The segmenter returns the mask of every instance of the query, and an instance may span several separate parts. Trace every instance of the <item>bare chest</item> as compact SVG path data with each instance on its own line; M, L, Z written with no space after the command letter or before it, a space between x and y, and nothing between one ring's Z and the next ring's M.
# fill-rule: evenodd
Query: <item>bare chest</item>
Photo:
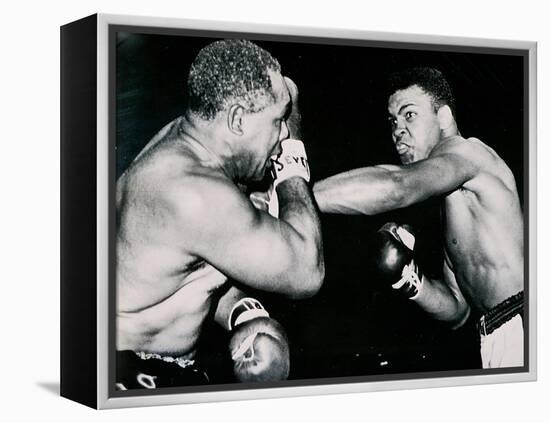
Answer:
M479 214L477 200L472 192L462 189L458 189L446 197L442 209L442 213L444 226L446 247L447 252L453 256L464 251L471 246L476 233L479 229L479 223L476 217Z

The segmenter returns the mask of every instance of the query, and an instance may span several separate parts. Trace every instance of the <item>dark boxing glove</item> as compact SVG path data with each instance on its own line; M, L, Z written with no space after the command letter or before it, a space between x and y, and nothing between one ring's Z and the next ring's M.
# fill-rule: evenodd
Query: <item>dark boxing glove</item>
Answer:
M284 380L288 378L290 365L288 342L284 330L280 324L270 317L259 301L252 298L243 298L237 302L230 315L229 326L233 332L229 344L233 365L234 374L237 380L241 382L273 381Z
M415 236L407 229L392 222L384 225L378 230L375 236L375 264L381 278L385 283L389 283L391 287L410 299L416 298L422 288L423 278L422 272L414 260L414 252Z

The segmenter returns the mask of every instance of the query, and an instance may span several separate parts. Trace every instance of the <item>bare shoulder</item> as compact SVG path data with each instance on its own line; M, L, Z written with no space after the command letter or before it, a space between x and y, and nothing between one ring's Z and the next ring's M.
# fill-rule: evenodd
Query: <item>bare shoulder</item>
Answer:
M430 157L444 156L447 155L453 157L463 165L475 169L478 174L487 173L504 178L510 172L506 164L493 148L490 147L479 139L474 137L466 138L459 136L455 136L441 141L434 149Z
M477 190L488 184L491 185L491 181L497 182L511 190L515 190L515 180L511 170L508 166L495 150L476 137L465 138L458 136L446 139L439 143L432 153L433 156L444 155L451 155L461 161L462 163L475 169L475 177L465 186L471 189Z
M156 214L161 212L183 222L196 222L214 213L229 204L241 201L243 196L235 185L220 170L203 166L192 155L169 146L157 149L151 154L147 154L131 164L130 168L117 180L117 197L140 207L145 208Z
M207 224L213 226L227 220L227 215L234 219L242 215L251 207L245 197L234 183L223 175L216 172L199 171L186 174L170 182L166 195L180 218L182 225L197 228L197 225Z
M466 139L460 136L454 136L440 141L433 150L430 156L434 157L451 154L469 161L473 164L482 165L486 165L490 162L499 158L495 151L477 138L471 137Z
M172 139L178 136L178 131L181 124L182 116L173 120L167 124L157 133L153 137L142 150L138 155L134 161L138 161L143 158L150 156L153 151L160 145L167 140Z

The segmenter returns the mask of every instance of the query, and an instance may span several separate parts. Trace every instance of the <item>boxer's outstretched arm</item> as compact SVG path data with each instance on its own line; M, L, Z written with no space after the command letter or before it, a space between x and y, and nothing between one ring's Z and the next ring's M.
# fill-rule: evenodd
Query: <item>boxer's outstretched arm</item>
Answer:
M372 215L408 206L436 195L440 195L453 191L476 176L479 171L479 161L474 150L481 150L467 141L460 142L450 142L434 151L430 158L407 165L400 166L394 165L381 165L356 169L341 173L315 183L313 190L317 202L321 211L327 213ZM478 151L478 156L487 152Z
M314 183L313 191L315 198L321 212L353 215L358 214L373 215L397 208L400 208L402 199L398 197L396 189L397 181L392 176L392 170L374 166L355 169L337 174Z
M277 189L281 197L279 219L275 219L267 213L254 208L249 200L232 183L219 179L198 178L195 184L187 184L169 197L174 200L180 234L185 250L204 259L227 276L250 287L278 293L295 298L311 296L318 291L324 278L324 264L320 225L310 190L302 178L292 177L280 184Z

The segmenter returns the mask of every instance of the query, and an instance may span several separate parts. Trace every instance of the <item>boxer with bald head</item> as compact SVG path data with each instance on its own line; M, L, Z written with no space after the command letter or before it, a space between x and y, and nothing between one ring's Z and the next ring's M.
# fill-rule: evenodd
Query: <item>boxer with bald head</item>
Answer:
M494 150L475 137L466 139L460 135L455 118L454 99L449 85L441 73L433 68L416 68L393 75L388 105L392 139L402 165L381 165L351 170L328 178L315 184L314 195L322 212L330 213L371 215L405 207L435 196L444 196L443 209L445 233L443 280L432 280L423 275L414 258L414 236L409 229L395 224L386 224L376 235L378 250L376 259L381 278L418 305L434 318L459 328L466 320L472 308L480 316L481 352L483 368L523 366L524 341L522 316L524 279L523 246L523 218L514 175Z
M255 299L247 299L241 290L227 284L228 277L242 286L284 295L289 298L312 297L319 289L325 276L319 221L308 184L309 172L302 142L296 139L299 120L297 105L298 91L295 83L282 75L280 64L266 51L251 42L239 40L226 40L213 43L202 49L193 62L188 76L189 104L185 113L168 124L149 142L118 180L116 194L117 222L117 351L135 351L144 361L160 360L177 363L184 367L193 360L202 326L211 309L215 307L215 319L234 334L230 344L237 380L278 380L288 377L288 345L283 329ZM277 169L276 187L280 208L278 220L254 206L241 187L262 179L272 166L271 156L285 169Z

